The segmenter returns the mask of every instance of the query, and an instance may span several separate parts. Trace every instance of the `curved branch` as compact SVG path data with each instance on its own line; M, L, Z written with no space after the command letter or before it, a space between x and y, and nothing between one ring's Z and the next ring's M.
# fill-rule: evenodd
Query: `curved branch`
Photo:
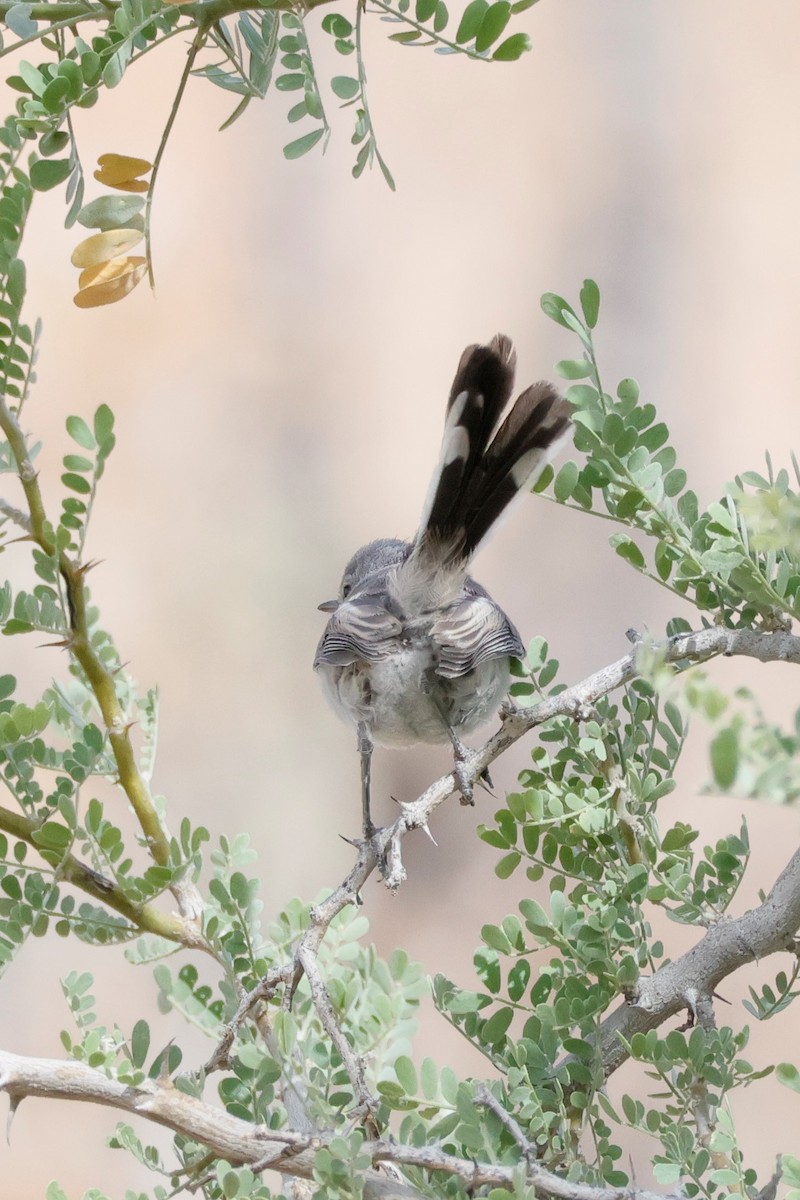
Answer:
M308 1134L253 1125L184 1093L169 1084L146 1080L136 1087L121 1083L80 1062L24 1057L0 1050L0 1090L8 1093L14 1111L24 1097L37 1097L98 1103L138 1115L208 1147L215 1156L236 1165L249 1165L257 1170L274 1169L283 1174L306 1179L312 1178L315 1153L334 1139L331 1133ZM420 1200L422 1193L408 1183L381 1174L373 1168L388 1163L456 1177L469 1187L491 1186L511 1189L518 1168L456 1157L435 1146L413 1146L375 1138L362 1145L374 1164L364 1175L365 1200ZM665 1200L646 1190L599 1187L570 1182L532 1162L526 1174L539 1195L557 1200Z

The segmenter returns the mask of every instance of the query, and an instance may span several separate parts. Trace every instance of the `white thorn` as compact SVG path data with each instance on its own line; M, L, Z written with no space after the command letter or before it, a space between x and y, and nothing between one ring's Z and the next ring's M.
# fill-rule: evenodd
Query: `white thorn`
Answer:
M429 838L435 847L436 846L438 849L438 844L432 834L427 823L425 822L420 826L425 833Z

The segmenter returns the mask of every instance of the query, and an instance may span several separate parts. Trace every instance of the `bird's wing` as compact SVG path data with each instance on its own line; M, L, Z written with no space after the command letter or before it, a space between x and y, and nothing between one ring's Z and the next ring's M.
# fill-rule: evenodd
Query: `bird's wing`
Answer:
M370 600L357 599L340 604L329 620L318 646L314 662L315 668L322 664L343 666L360 660L371 661L383 658L390 654L394 644L403 627L401 621L380 604Z
M445 678L456 678L464 675L485 661L505 657L523 657L525 652L519 633L501 609L486 594L468 595L445 610L432 626L431 637L437 652L437 674Z

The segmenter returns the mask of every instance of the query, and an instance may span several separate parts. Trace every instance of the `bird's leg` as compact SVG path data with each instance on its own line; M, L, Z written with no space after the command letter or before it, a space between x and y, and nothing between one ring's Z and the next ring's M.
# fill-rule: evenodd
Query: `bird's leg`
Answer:
M473 789L473 784L466 776L466 766L471 752L458 737L452 727L448 725L448 730L454 753L454 764L453 773L457 782L461 797L460 801L462 805L474 806Z
M365 722L359 722L358 727L358 746L361 762L362 808L362 828L364 841L371 844L376 856L378 868L384 880L388 880L389 869L385 847L381 848L377 835L381 832L373 823L370 808L371 758L373 750L373 742L369 728Z
M457 783L463 805L474 806L473 791L473 783L467 777L465 768L473 752L461 741L434 693L432 691L431 699L439 712L452 744L454 755L454 762L453 773ZM488 790L493 786L487 767L478 776L478 782Z
M373 750L373 743L368 726L361 721L358 725L358 746L361 762L362 818L363 837L369 841L375 833L375 827L372 822L370 808L371 758Z

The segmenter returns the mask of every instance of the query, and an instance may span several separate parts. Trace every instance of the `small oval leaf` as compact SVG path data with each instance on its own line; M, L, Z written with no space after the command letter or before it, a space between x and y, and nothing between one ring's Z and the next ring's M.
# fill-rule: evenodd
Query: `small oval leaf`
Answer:
M142 231L131 228L124 228L104 231L90 236L76 246L71 257L72 265L81 268L91 267L121 255L138 243L142 238Z
M34 189L40 191L49 190L59 185L70 175L71 165L68 159L50 160L43 159L33 163L30 169L30 180Z
M307 134L284 146L283 153L287 160L294 160L304 155L314 147L324 135L324 128L319 128Z
M129 182L147 173L152 169L152 165L149 161L139 158L111 153L104 153L98 157L98 169L94 173L94 177L100 182L110 186L115 186Z

